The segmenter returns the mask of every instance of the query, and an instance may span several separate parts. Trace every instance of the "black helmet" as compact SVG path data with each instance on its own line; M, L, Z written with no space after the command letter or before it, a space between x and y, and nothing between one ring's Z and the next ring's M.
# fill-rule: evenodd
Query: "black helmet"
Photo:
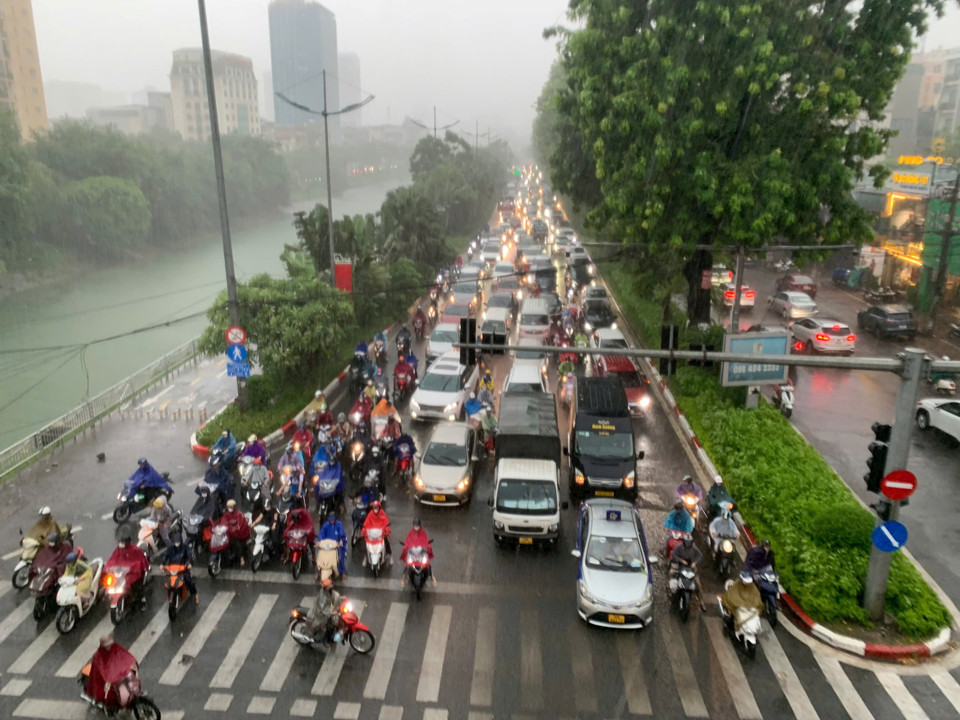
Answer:
M147 458L143 457L142 457L138 459L138 465L142 467L143 466L147 464L148 464Z
M769 539L763 539L761 543L761 546L766 549L769 549L771 545Z
M683 510L683 506L682 502L677 502L675 503L674 508L675 511L679 511Z
M180 533L172 533L170 536L171 543L175 546L179 546L182 542L182 538Z
M123 544L129 544L132 540L132 534L129 528L123 528L120 532L118 538L119 542Z
M413 519L413 523L412 524L414 529L420 529L421 527L421 523L420 519L417 517Z
M61 539L59 532L54 531L49 534L48 539L48 545L52 546L56 546L60 543Z

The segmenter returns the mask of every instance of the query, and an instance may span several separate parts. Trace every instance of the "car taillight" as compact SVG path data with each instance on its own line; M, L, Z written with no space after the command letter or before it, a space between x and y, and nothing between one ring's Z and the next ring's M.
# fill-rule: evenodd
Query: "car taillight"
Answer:
M830 340L830 336L823 334L816 334L815 339L822 342L826 342Z
M751 290L747 291L746 290L745 296L748 298L754 298L755 296L755 292Z
M854 334L850 334L852 335L847 336L846 340L849 342L855 342L856 338L856 335Z
M735 292L731 290L725 292L725 298L729 299L733 299L735 296Z
M800 351L804 349L804 343L801 341L797 341L794 346L797 351Z

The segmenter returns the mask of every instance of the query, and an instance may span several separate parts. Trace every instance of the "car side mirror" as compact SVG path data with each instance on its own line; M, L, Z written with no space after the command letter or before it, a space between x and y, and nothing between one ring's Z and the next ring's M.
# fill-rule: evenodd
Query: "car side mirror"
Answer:
M645 452L644 450L640 450L637 454L637 460L643 460L645 456Z
M568 501L562 501L561 503L561 507L564 511L565 510L569 509L570 505Z
M656 555L651 555L647 557L650 564L654 565L659 563L659 557Z
M475 462L473 463L479 462L480 458L476 455L472 455L471 458L471 462Z
M579 559L582 555L581 551L578 549L572 549L570 553L572 556Z

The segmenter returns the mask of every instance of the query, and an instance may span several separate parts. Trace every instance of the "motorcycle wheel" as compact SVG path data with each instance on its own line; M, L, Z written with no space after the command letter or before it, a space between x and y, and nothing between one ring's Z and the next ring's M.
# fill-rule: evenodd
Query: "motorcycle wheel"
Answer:
M730 572L730 559L726 557L721 558L718 564L718 573L722 578L726 578Z
M170 621L173 622L178 615L180 603L180 592L178 591L172 593L168 603L168 616Z
M310 643L308 639L307 624L305 620L298 620L292 624L290 628L290 633L295 642L301 645L309 645Z
M38 597L35 601L33 612L34 619L38 622L42 620L46 613L46 597Z
M255 573L260 569L262 563L263 557L263 552L258 552L253 555L251 562L251 571Z
M772 628L776 628L778 621L778 612L776 602L775 600L767 600L767 619Z
M113 521L118 524L123 524L130 518L131 512L130 506L125 503L116 507L113 513Z
M302 570L303 562L303 555L301 554L297 561L292 564L292 573L294 580L298 580Z
M218 552L212 555L208 564L208 572L211 577L216 577L220 574L222 567L222 562L221 553Z
M133 708L134 717L138 720L161 720L161 712L153 701L149 698L145 696L141 696L134 701Z
M424 576L416 573L412 573L411 583L415 591L417 601L420 601L422 597L422 592L425 580Z
M27 586L29 582L30 565L25 565L14 571L12 578L12 584L15 590L21 590Z
M756 657L757 646L756 642L746 642L745 645L746 645L745 650L747 657L752 660Z
M351 633L349 640L350 646L359 654L367 654L371 652L375 645L375 639L372 633L368 630L358 629Z
M685 590L678 593L678 610L681 622L686 623L689 617L690 607L689 598Z
M792 408L788 408L781 405L781 414L782 414L784 418L788 419L791 417L792 413Z
M79 618L79 612L75 605L61 607L58 611L56 618L56 625L57 629L60 633L65 635L70 633L74 628Z
M127 616L127 601L126 597L122 597L119 601L116 607L111 608L110 614L112 625L117 625Z

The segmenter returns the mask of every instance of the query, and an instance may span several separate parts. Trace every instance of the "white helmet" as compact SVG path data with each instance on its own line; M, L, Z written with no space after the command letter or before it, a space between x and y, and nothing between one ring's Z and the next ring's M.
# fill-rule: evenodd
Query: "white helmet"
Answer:
M39 516L51 515L52 513L51 508L48 506L43 506L39 511Z

